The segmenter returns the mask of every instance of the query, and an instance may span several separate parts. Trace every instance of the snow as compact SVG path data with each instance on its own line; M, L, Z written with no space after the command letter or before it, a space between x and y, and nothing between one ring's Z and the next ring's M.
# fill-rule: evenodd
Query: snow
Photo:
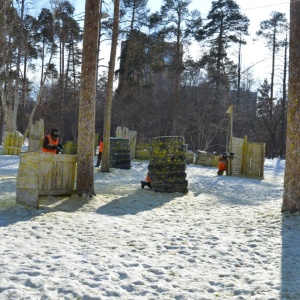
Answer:
M216 175L216 168L187 165L187 175L189 183L189 192L185 195L177 193L156 193L146 188L141 190L140 184L147 172L148 161L132 161L132 168L128 170L111 169L111 173L101 173L95 167L95 187L97 196L90 200L76 197L41 197L41 209L35 209L16 203L16 177L18 169L19 156L0 156L0 299L101 299L152 300L165 299L188 300L231 299L300 299L300 240L299 236L300 224L298 215L284 214L280 212L282 201L285 160L265 160L265 176L263 180Z

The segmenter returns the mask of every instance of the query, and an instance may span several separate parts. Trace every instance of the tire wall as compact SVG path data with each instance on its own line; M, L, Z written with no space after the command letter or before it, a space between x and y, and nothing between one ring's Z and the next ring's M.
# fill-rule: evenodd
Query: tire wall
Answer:
M152 189L156 192L165 192L170 193L175 192L184 193L188 193L188 182L186 179L186 157L187 147L184 143L184 138L177 136L173 137L166 136L162 137L158 137L150 138L149 143L149 156L148 175L151 180Z
M110 167L120 169L129 169L131 168L130 147L129 143L129 139L117 138L110 138Z

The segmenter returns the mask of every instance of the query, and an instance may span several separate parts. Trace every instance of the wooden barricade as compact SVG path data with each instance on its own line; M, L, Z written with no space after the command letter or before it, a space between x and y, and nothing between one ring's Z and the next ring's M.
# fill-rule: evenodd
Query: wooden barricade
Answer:
M232 161L232 175L243 175L253 177L258 177L262 178L264 175L264 167L265 147L265 143L255 143L247 141L247 135L243 138L245 139L232 137L231 140L231 152L234 153L234 157Z
M27 204L38 209L39 205L39 196L46 195L52 195L56 196L71 195L74 191L76 172L76 160L77 156L64 154L62 155L58 155L49 153L37 152L26 152L20 154L20 161L17 179L16 201L20 203Z
M77 144L73 143L75 142L70 141L66 141L66 143L64 145L63 154L69 154L76 155L77 153ZM98 152L98 147L97 149L97 154Z
M148 148L149 150L149 144L137 144L136 146L135 155L135 159L145 160L149 160L149 155L150 157L149 153Z
M4 136L3 149L3 155L19 155L22 149L22 147L24 140L23 135L19 132L17 131L12 133L8 132L5 132Z
M244 146L244 139L240 138L232 137L230 143L232 143L232 148L230 151L235 154L231 162L231 167L229 163L229 168L231 171L231 175L239 175L243 173L243 166Z
M136 147L137 131L131 131L127 128L123 127L117 127L116 132L116 138L122 138L129 139L130 154L130 158L132 159L136 157Z
M230 152L235 154L232 159L228 154L228 174L237 176L242 175L252 177L257 177L262 178L264 174L264 165L265 147L265 143L255 143L247 141L247 135L243 138L232 137L230 142L231 148ZM220 155L211 154L204 151L198 151L196 155L195 164L200 165L207 167L218 167L218 160Z
M198 151L196 155L195 162L196 165L199 165L207 167L217 167L218 165L218 163L219 155L214 155L216 154L209 153L205 151Z
M30 125L29 136L28 152L29 151L37 151L41 150L44 136L44 123L43 119L38 120L40 121L36 121L36 123Z

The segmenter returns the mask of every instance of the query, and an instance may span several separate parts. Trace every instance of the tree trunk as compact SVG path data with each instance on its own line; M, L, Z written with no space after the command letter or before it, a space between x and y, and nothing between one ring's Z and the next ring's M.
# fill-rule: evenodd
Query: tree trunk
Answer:
M22 0L21 3L21 11L20 22L21 20L20 28L18 32L17 51L17 58L16 75L15 86L14 101L12 117L12 122L13 130L14 132L17 128L17 116L19 104L19 95L20 81L21 83L20 76L20 72L21 58L23 50L23 48L21 38L23 30L24 13L25 5L24 0Z
M97 53L98 37L100 17L100 0L86 0L85 9L85 15L83 39L82 66L81 75L80 103L79 106L78 143L77 170L77 192L78 196L92 197L95 193L94 188L94 150L95 128L95 110L96 88Z
M300 148L300 138L299 134L300 130L300 124L299 120L300 116L300 107L299 103L300 95L300 76L299 72L300 66L300 2L290 0L290 53L289 76L289 88L288 97L289 101L288 105L287 122L287 132L286 155L286 166L284 180L284 190L283 197L282 212L287 211L292 213L300 211L300 158L299 154Z
M284 54L284 62L283 81L282 102L281 109L281 113L280 142L280 156L284 155L286 151L285 143L286 137L286 112L287 92L287 83L288 55L288 38L286 35Z
M103 148L101 168L101 172L109 172L110 163L109 159L110 145L110 140L111 118L112 103L113 91L113 82L116 54L117 43L119 31L119 12L120 0L115 0L114 5L114 17L113 26L112 43L110 56L108 76L106 95L105 109L104 114L104 123Z

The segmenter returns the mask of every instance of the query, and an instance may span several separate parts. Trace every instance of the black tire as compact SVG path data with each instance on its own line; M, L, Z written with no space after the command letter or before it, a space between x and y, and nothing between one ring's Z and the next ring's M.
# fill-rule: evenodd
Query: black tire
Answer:
M158 172L156 173L163 172L170 172L185 171L186 169L186 164L184 163L170 164L154 163L153 163L148 165L148 170L151 172Z
M117 165L119 166L115 166L114 168L119 169L124 169L128 170L131 169L131 165Z
M157 137L150 139L149 155L150 153L148 169L149 171L148 175L152 181L151 182L154 191L170 193L174 192L187 193L188 182L186 179L186 152L187 148L184 142L184 137Z
M156 192L160 192L173 193L171 192L187 193L188 191L188 187L187 189L188 184L187 180L186 182L180 184L176 183L168 183L170 184L162 183L151 183L152 187L152 189Z
M113 157L113 158L118 160L119 159L125 159L130 160L130 154L116 153L115 154Z
M186 172L179 171L181 172L162 173L149 172L148 175L148 177L152 180L167 182L177 180L183 180L185 179L187 175Z
M150 146L149 149L149 153L155 155L159 155L164 153L169 154L185 154L187 150L187 146L186 144L176 145L170 144L172 145L168 145Z
M164 156L158 155L150 155L149 161L150 165L152 163L162 163L166 164L179 163L185 163L186 161L186 155L184 154L178 154L180 155L174 154L168 154Z
M117 165L115 166L120 165L126 165L131 164L131 160L121 159L112 159L111 161L110 159L110 164L113 165Z

